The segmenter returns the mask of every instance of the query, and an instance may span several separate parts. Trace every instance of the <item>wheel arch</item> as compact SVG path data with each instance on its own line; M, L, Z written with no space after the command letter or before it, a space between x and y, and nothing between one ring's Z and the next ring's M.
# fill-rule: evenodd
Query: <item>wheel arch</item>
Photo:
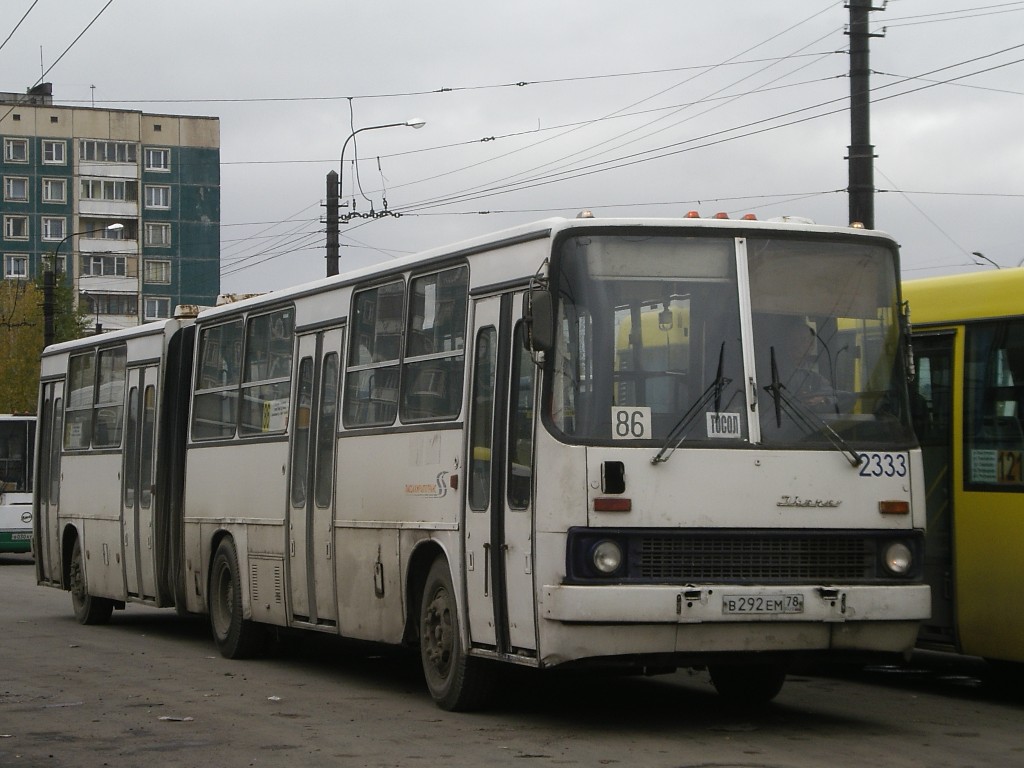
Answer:
M416 546L409 560L405 579L406 605L403 643L409 645L419 644L418 628L423 589L429 570L436 559L443 558L451 569L451 560L445 550L436 539L426 539Z
M79 529L75 524L69 523L64 528L61 534L60 560L61 564L61 586L65 591L70 590L70 575L72 554L75 541L81 538ZM87 568L86 567L83 553L83 568Z
M248 586L242 556L238 544L238 539L230 530L221 528L213 533L210 540L209 556L205 564L203 592L203 604L205 613L209 614L210 610L211 586L214 562L217 552L222 542L228 539L234 548L239 570L239 579L242 590L242 604L244 613L248 603Z

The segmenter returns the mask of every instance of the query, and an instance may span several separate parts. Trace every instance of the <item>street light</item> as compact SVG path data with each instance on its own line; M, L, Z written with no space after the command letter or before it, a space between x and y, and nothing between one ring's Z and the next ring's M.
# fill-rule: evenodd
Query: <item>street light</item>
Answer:
M60 248L65 242L73 237L107 231L116 231L124 228L124 223L117 222L104 227L70 233L58 242L51 255L52 262L50 268L44 271L43 280L44 345L45 347L53 343L54 337L54 300L55 274Z
M342 147L339 163L339 174L335 182L333 170L327 175L327 276L337 275L339 270L338 213L341 198L343 170L345 153L348 145L357 134L365 131L396 127L410 127L416 129L422 128L426 123L425 119L413 118L404 122L400 122L363 127L352 131L346 139Z

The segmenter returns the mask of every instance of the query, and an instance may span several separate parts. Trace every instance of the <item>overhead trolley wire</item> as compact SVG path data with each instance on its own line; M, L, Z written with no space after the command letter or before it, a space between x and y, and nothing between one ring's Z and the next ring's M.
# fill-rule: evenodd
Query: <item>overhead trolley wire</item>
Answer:
M113 2L115 0L107 0L107 2L86 26L48 68L42 73L37 81L33 84L32 89L42 83L47 74L58 64L101 16ZM5 119L19 106L20 102L15 102L0 118L0 123Z
M37 4L40 0L33 0L32 5L28 8L9 34L0 45L0 51L7 44Z

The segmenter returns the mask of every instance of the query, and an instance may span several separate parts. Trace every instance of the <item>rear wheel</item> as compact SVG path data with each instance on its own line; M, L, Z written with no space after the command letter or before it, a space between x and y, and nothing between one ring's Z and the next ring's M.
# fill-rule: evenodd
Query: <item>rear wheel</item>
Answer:
M114 607L114 601L107 598L96 597L89 594L85 574L82 551L80 541L76 538L73 545L70 567L70 576L69 583L74 613L78 622L84 625L96 625L108 623Z
M720 695L731 703L746 706L755 706L762 705L770 701L780 692L786 678L786 668L779 664L764 663L764 664L713 665L709 667L712 683Z
M468 711L482 707L490 696L493 685L494 673L492 666L483 661L468 656L462 644L456 598L446 560L438 557L431 567L425 583L420 611L419 629L421 662L427 686L435 702L443 709L451 711Z
M211 628L215 642L221 654L226 658L237 659L250 657L259 650L263 637L262 629L254 623L243 619L242 594L237 554L232 540L226 537L219 545L213 558L209 591L209 612Z

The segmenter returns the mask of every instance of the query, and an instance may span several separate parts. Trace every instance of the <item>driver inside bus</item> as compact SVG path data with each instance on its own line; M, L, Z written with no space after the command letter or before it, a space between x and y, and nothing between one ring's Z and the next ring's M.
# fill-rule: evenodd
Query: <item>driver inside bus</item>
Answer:
M834 402L833 390L827 378L815 369L817 338L814 329L800 317L787 317L777 337L779 342L776 348L776 361L779 377L787 392L802 404L812 407L831 406Z

